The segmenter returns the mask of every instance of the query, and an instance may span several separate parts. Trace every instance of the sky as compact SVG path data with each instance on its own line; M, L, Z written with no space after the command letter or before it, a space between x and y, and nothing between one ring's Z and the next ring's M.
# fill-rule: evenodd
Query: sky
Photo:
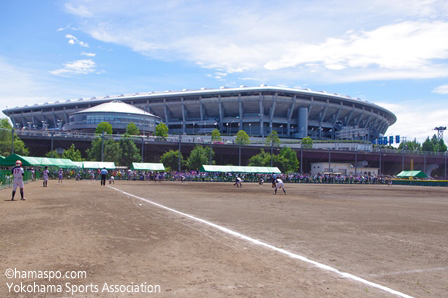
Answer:
M1 0L0 5L0 109L30 104L99 96L155 91L246 86L257 86L261 84L294 88L307 88L358 97L386 108L396 114L398 121L387 130L386 135L397 135L421 142L436 133L435 127L448 125L448 1L444 0L286 0L268 1L148 0ZM448 136L447 131L444 139L447 144Z

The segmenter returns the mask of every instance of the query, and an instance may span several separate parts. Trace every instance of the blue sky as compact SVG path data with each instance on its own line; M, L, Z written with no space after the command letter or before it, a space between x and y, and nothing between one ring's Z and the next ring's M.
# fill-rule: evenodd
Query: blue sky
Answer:
M220 1L142 0L66 0L48 1L2 0L0 4L0 108L86 97L153 91L210 88L245 85L250 86L266 85L305 88L349 95L386 107L397 115L399 121L388 129L387 135L400 135L421 141L435 133L434 127L448 125L448 0L377 0L363 1L341 0Z

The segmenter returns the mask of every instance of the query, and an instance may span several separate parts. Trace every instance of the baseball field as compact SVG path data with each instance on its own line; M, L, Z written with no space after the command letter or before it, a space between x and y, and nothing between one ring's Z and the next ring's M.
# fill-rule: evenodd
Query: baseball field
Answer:
M102 187L99 181L50 181L46 189L39 180L25 185L25 202L17 192L15 201L10 201L11 189L0 190L0 297L263 297L448 297L448 188L411 186L361 185L285 184L287 196L280 191L275 196L269 183L262 185L245 183L238 189L231 183L117 181Z

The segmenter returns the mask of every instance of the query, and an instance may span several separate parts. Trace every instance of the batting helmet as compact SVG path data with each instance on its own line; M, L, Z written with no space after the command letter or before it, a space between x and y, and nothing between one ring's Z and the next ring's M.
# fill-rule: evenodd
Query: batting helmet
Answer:
M19 160L18 160L14 163L19 166L23 163Z

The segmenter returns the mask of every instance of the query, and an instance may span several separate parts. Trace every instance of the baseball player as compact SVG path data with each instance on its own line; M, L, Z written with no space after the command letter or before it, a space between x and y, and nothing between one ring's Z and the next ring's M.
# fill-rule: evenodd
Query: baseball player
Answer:
M15 164L17 165L12 169L12 174L14 178L13 186L12 197L11 201L14 201L14 197L16 192L17 187L19 187L20 188L21 200L25 200L24 195L24 182L23 184L24 169L21 167L22 163L20 160L17 160Z
M279 178L278 177L275 181L275 190L274 195L276 195L278 187L279 188L281 188L286 196L286 192L284 188L284 184L282 180Z
M242 188L242 180L241 178L237 176L234 184L235 186L236 184L237 188Z
M49 173L48 166L46 166L43 172L43 187L47 187L48 185Z

